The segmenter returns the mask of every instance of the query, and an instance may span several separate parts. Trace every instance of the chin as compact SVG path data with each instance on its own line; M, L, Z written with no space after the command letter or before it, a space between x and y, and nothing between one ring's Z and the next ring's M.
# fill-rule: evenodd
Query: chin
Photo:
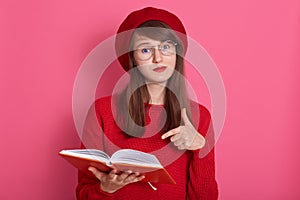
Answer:
M164 84L171 78L172 74L172 73L168 74L163 74L159 75L157 74L152 74L149 76L145 76L146 81L147 83L158 84Z
M147 83L153 84L157 84L166 85L167 81L168 83L169 78L164 78L166 79L153 79L147 80Z

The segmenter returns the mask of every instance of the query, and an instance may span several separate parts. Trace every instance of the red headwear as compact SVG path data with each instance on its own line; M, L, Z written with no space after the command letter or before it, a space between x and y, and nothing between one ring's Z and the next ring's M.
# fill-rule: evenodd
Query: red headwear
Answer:
M129 14L120 26L117 32L118 33L116 37L115 43L115 47L118 59L125 71L129 71L129 53L128 53L130 42L131 37L134 29L138 27L145 22L152 20L157 20L162 22L166 24L174 30L179 32L183 34L177 34L178 38L180 38L182 42L184 49L184 53L187 48L187 38L185 29L182 23L178 17L173 14L169 12L164 10L151 7L147 7L140 10L135 11ZM127 30L132 30L125 34L119 34Z

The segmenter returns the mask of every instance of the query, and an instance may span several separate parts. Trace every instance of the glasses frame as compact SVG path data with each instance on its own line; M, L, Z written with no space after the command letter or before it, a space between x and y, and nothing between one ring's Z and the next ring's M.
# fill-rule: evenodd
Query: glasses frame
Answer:
M177 48L178 43L177 43L172 40L168 40L170 39L162 41L159 45L150 47L148 48L151 49L151 55L148 57L150 58L142 59L137 55L138 60L142 61L146 61L151 59L152 57L153 59L153 55L155 51L155 49L158 49L161 54L165 56L170 56L176 54ZM165 52L163 50L163 44L165 43L169 43L174 45L175 49L175 51L170 54L165 54ZM138 51L144 48L137 48L135 49L134 50L134 51Z

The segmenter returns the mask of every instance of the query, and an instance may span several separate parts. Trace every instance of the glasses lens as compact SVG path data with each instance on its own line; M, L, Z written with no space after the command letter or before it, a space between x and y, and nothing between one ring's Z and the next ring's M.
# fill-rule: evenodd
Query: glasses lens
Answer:
M152 47L142 46L140 47L136 50L137 56L140 60L148 60L152 55Z
M138 59L143 61L146 60L150 59L153 55L153 54L155 47L151 46L141 45L143 46L139 46L135 51ZM176 45L178 44L171 40L166 40L160 44L158 48L163 55L168 56L172 55L176 53Z
M172 55L176 53L176 43L170 40L169 40L162 42L159 48L160 49L162 54L167 56Z

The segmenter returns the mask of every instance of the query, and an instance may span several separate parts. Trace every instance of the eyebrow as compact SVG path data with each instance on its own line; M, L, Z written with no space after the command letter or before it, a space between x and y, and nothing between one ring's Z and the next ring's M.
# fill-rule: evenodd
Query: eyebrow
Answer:
M143 42L139 44L138 43L137 47L143 45L151 45L151 43L147 42Z
M141 40L140 39L141 43L140 44L138 40L136 43L139 44L134 47L136 48L143 45L146 45L155 46L160 44L155 44L151 42L147 41L143 40L145 41Z
M156 46L148 42L143 42L135 46L136 49L140 47L141 46L145 45L150 46Z

